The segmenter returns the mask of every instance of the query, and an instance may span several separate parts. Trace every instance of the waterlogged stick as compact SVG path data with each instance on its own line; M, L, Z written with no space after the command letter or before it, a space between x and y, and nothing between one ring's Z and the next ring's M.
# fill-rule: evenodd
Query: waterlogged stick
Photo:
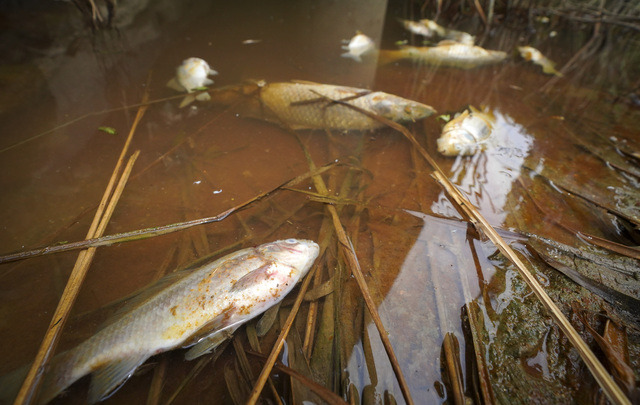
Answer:
M53 353L63 327L71 309L95 252L96 248L90 248L79 253L77 261L72 271L53 318L34 361L21 387L13 405L29 404L34 398L34 394L39 386L44 369ZM118 186L114 193L114 185L121 170L135 131L148 106L141 106L138 111L128 135L92 223L85 239L87 239L102 235L119 197L118 191L122 192L139 152L135 153L130 159L122 175ZM141 103L146 104L148 100L148 92L144 92ZM111 201L109 207L104 211L107 201ZM149 74L147 85L152 77Z
M109 246L118 243L127 242L154 237L167 234L189 228L193 226L222 221L233 213L246 209L250 205L267 197L282 189L287 189L310 177L321 174L339 164L339 163L332 162L315 170L296 177L268 191L262 193L213 217L209 217L157 227L149 228L100 237L87 238L86 240L63 244L49 246L28 251L19 252L2 256L0 256L0 264L48 254L80 249L90 247Z
M28 404L34 399L34 395L40 383L43 372L56 346L71 309L97 248L92 247L86 250L81 251L76 262L49 327L34 361L16 398L14 405ZM110 201L106 209L97 212L87 237L98 236L102 234L108 223L131 172L133 165L139 154L137 150L130 158ZM110 192L112 187L108 187L105 195ZM114 175L118 172L114 171Z

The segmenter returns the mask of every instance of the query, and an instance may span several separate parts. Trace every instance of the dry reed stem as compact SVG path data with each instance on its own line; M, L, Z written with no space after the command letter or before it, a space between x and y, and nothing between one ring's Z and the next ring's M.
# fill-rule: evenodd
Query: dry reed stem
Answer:
M138 230L100 237L88 238L82 241L49 246L28 251L19 252L6 255L0 257L0 264L4 263L48 254L80 249L90 247L109 246L113 244L149 238L167 234L189 228L193 226L222 221L230 215L236 212L244 210L254 203L268 197L281 189L290 187L308 178L323 173L337 165L333 162L313 171L296 177L268 191L262 193L215 216L162 226Z
M252 390L249 398L246 402L247 405L255 405L277 359L277 357L282 349L285 340L293 324L293 322L297 314L309 285L313 277L313 274L308 274L305 278L301 286L290 312L282 329L259 376L255 385ZM309 273L315 273L317 266L314 266Z
M453 333L448 332L444 337L443 348L445 352L450 354L446 356L445 363L445 367L447 371L453 395L453 403L456 405L463 405L467 402L464 393L464 387L461 367L459 355L459 342Z
M55 312L32 365L15 400L13 405L29 404L34 398L46 366L57 345L61 332L65 324L72 306L76 298L97 248L92 247L80 253ZM103 233L108 223L131 172L133 165L139 154L137 150L130 158L106 210L98 210L87 237L99 236ZM121 160L119 160L103 199L104 203L111 192L112 186L121 165ZM139 120L135 121L130 134L131 138ZM128 147L128 141L124 147Z
M294 378L306 386L323 400L331 405L343 405L347 404L341 397L329 390L312 380L299 373L293 369L276 362L272 367ZM246 351L246 353L250 354L264 361L267 361L263 354L252 351Z
M357 283L374 322L377 328L382 342L397 379L404 398L407 404L412 405L413 401L408 386L402 372L385 328L380 317L361 270L356 254L340 220L338 212L335 206L331 205L326 206L332 218L333 224L345 258ZM328 190L320 175L312 177L315 186L319 193L325 195L329 195ZM310 170L314 170L315 166L308 151L300 139L296 136L305 154ZM339 102L350 107L351 104Z
M546 293L543 288L512 249L480 213L445 175L435 161L417 141L407 128L397 123L348 103L342 103L338 100L332 100L358 111L399 131L407 138L434 169L434 176L447 192L457 205L461 207L470 221L479 231L483 231L488 238L496 245L502 254L514 264L525 281L578 352L581 357L609 400L615 404L630 404L629 400L608 373L602 364L573 327L569 321Z
M609 400L615 404L630 404L629 400L613 380L604 367L577 332L529 271L524 264L511 248L479 212L475 209L455 186L445 177L441 173L436 171L434 176L447 192L465 211L474 225L481 229L506 257L515 265L519 272L565 335L576 349Z

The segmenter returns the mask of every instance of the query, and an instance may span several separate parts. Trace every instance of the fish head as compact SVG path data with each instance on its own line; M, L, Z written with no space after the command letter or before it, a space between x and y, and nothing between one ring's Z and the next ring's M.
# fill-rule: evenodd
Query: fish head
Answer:
M185 60L182 63L176 70L176 78L179 84L188 91L191 91L200 87L214 83L207 77L210 75L217 75L216 71L210 68L209 64L201 58L192 57Z
M472 135L467 131L461 128L457 128L447 132L437 140L437 148L438 152L445 156L465 156L474 154L481 149L480 145Z
M432 115L435 111L433 108L427 105L410 100L385 94L385 96L373 101L372 109L381 116L396 122L405 121L415 121Z
M284 240L280 240L262 245L256 248L268 260L283 264L300 272L300 278L306 274L317 257L319 253L319 246L314 242L309 240L295 239L288 239Z

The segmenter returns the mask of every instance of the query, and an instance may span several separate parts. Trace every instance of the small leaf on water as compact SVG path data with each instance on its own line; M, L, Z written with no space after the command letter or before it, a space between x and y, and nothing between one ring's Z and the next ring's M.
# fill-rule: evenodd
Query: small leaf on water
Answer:
M97 129L99 130L107 133L112 135L116 135L117 134L117 130L115 128L111 127L103 126L101 126Z
M449 122L451 118L449 114L444 114L439 116L438 115L437 119L440 119L444 121L445 122Z
M204 91L210 89L206 86L200 86L202 87L197 87L192 90L199 91Z
M409 42L406 40L400 40L395 42L395 45L399 46L404 45L405 45Z

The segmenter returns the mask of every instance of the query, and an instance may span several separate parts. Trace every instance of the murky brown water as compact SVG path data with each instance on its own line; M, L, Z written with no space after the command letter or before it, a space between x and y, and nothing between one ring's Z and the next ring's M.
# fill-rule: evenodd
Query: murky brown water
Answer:
M12 9L25 23L7 30L5 60L0 67L3 86L0 149L0 250L5 253L84 238L137 110L121 108L139 103L145 90L153 101L177 94L164 86L185 57L203 57L218 71L215 87L257 78L275 82L296 79L376 89L420 101L450 115L468 105L491 108L497 119L494 141L485 152L472 157L444 158L434 148L443 123L434 117L411 126L412 132L493 226L522 233L531 233L582 249L581 241L568 228L628 244L636 244L619 220L639 221L638 176L618 170L613 162L630 163L608 140L611 136L638 152L640 112L625 96L618 100L598 84L569 77L558 81L545 93L537 91L552 79L514 56L501 65L465 71L404 62L380 67L339 57L341 42L361 30L389 49L397 39L412 39L394 19L414 17L406 5L353 1L336 3L296 2L283 7L278 1L214 4L157 2L114 31L76 31L60 24L76 12L69 3L52 3L49 18ZM360 203L337 205L416 403L451 402L450 383L443 366L443 337L449 332L457 337L465 388L472 399L476 356L484 357L490 372L494 399L503 402L544 401L573 402L594 394L594 380L514 269L495 249L469 226L431 175L431 168L399 133L385 129L373 132L328 134L321 131L301 131L297 134L318 167L336 160L353 166L337 166L324 175L331 193ZM132 139L131 151L142 151L106 233L111 234L216 215L310 170L296 136L270 123L238 117L235 110L198 103L192 108L178 109L179 98L151 104ZM88 336L104 319L105 305L126 296L166 273L208 253L292 237L319 240L326 207L305 194L284 190L227 220L160 237L98 249L59 349L69 348ZM337 289L317 301L320 309L314 345L307 360L288 358L288 364L348 399L360 398L366 403L404 401L377 333L353 279L348 276L334 234L322 262L320 282L335 277ZM69 252L0 265L0 375L33 360L78 253ZM511 243L537 272L537 277L568 315L575 300L595 312L612 307L550 268L525 243L526 237L510 235ZM133 377L109 402L138 403L146 400L156 365L167 362L161 401L166 400L194 366L178 351L153 358L154 369ZM233 372L234 349L230 345L221 359L205 367L176 398L177 403L232 403L223 374ZM511 52L525 37L561 66L579 49L589 35L561 33L553 40L505 28L486 38L483 47ZM309 304L305 304L287 344L289 352L300 350ZM280 375L281 395L288 403L315 398L294 383L293 393ZM640 343L637 326L628 330L632 364L637 375ZM89 381L84 378L60 403L82 403ZM482 325L476 337L483 350L474 354L468 318ZM275 327L261 342L267 353L278 332ZM479 22L469 17L460 28L480 28ZM116 136L97 130L101 125L116 128ZM248 349L243 328L235 336ZM298 188L316 191L309 181Z

